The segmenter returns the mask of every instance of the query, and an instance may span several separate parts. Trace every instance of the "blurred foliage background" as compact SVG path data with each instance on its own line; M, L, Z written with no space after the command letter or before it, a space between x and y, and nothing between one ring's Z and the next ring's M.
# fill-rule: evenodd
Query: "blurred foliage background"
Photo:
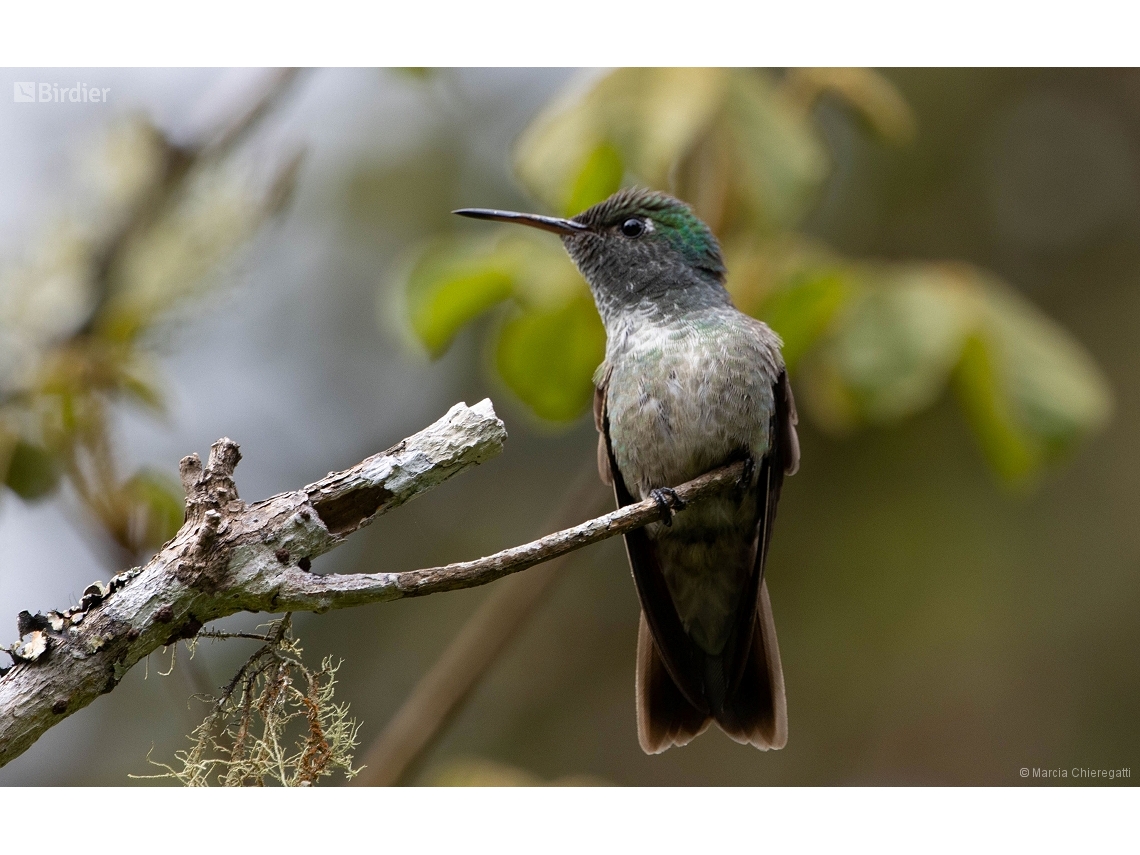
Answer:
M267 104L289 78L284 74L226 128L213 129L221 138L179 145L141 114L110 123L86 165L91 192L59 219L42 239L0 274L0 468L5 486L27 502L50 496L64 480L113 566L147 556L177 531L184 515L181 485L167 473L144 467L124 479L119 470L110 409L128 403L160 415L165 409L153 353L155 332L185 303L202 298L221 264L287 199L298 161L286 165L268 188L254 189L224 159L255 117L260 104Z
M584 285L551 236L454 221L447 211L464 204L573 215L625 183L662 187L690 201L723 241L734 299L783 335L802 417L803 469L786 487L768 572L788 684L790 737L786 750L765 756L712 734L654 759L637 749L632 696L637 604L620 543L578 552L569 571L411 777L420 783L579 781L627 784L1016 783L1021 766L1128 766L1136 759L1138 554L1135 515L1138 353L1131 341L1140 257L1140 78L1134 72L634 69L576 75L559 71L314 72L280 82L282 93L241 132L208 142L187 118L218 102L241 118L240 74L119 72L121 104L33 114L2 105L0 131L12 151L62 137L50 174L71 176L46 194L9 193L0 315L0 589L3 613L58 607L93 579L144 555L178 524L177 459L227 433L244 445L237 486L248 501L355 462L434 419L455 400L492 396L512 435L504 456L387 518L330 557L317 570L404 570L487 553L533 537L593 454L594 431L585 412L605 339ZM168 758L205 713L186 696L226 681L249 651L205 644L168 679L133 672L114 693L64 723L0 773L0 783L126 783L127 772L144 773L147 749ZM308 651L344 657L338 690L371 741L487 592L476 590L295 620Z

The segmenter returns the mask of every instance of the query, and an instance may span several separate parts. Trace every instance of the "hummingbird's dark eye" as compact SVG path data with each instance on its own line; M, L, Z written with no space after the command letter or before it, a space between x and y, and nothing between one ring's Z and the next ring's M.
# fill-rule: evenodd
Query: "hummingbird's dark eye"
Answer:
M621 232L628 237L636 237L642 234L645 230L645 225L640 219L628 219L621 225Z

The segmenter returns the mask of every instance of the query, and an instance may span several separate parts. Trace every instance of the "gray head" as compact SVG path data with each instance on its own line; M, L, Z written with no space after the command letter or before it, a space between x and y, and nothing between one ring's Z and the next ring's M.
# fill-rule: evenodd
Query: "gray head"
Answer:
M565 219L482 209L464 209L454 212L466 216L522 224L560 234L565 247L590 286L603 319L607 322L627 309L652 307L667 315L680 314L704 307L730 304L724 285L725 268L717 239L688 205L666 194L642 189L625 189L571 219Z

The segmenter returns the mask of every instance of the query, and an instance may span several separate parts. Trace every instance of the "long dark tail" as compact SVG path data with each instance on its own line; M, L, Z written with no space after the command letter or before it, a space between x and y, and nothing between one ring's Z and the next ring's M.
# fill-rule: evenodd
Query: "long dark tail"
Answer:
M659 754L674 745L685 745L708 727L712 719L692 706L685 698L668 673L652 638L644 612L641 612L639 628L636 677L636 695L638 738L641 747L646 754Z
M787 717L783 675L775 629L766 583L762 581L757 606L757 623L748 659L739 685L725 701L716 718L717 725L732 739L765 750L783 748L787 740ZM648 754L660 753L674 745L685 745L707 728L713 719L695 708L687 701L668 673L653 641L644 613L640 620L638 643L636 690L638 734L641 747Z
M752 645L739 687L727 698L723 711L717 715L717 725L733 740L765 750L783 748L787 741L787 709L783 675L775 627L766 582L762 580L758 601L756 629L753 634Z

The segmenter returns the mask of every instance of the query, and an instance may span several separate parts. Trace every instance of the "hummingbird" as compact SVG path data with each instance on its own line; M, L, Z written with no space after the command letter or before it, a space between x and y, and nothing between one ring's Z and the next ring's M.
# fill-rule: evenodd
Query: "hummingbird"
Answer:
M612 486L619 507L652 498L661 509L661 520L625 534L626 549L641 607L636 660L637 727L640 746L648 755L688 743L714 723L733 740L765 750L784 748L788 735L783 673L764 568L784 476L798 469L797 416L778 337L767 325L736 309L725 286L726 269L717 238L687 204L662 192L625 188L571 219L487 209L463 209L453 212L468 217L518 224L557 233L590 289L606 331L605 358L595 374L594 417L599 436L597 465L603 482ZM745 462L738 487L683 510L671 487L736 460Z

